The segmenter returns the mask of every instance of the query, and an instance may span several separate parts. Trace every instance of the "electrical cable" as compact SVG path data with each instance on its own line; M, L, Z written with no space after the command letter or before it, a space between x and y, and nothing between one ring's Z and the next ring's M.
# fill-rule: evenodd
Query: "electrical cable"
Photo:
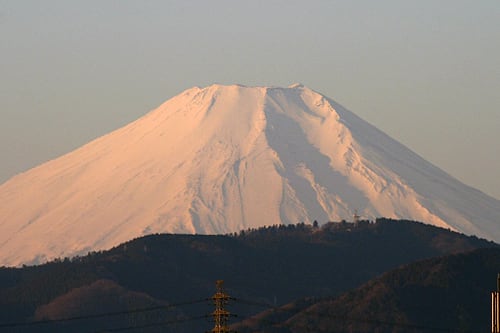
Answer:
M322 318L337 319L343 321L373 325L379 325L392 326L404 328L422 330L453 333L480 333L479 331L467 330L455 328L455 329L422 325L399 322L388 321L376 319L369 319L335 315L331 315L312 313L307 313L306 311L305 315L308 315ZM290 309L285 309L277 307L268 303L235 298L234 300L239 303L264 307L277 312L287 312L297 314L301 309L294 311ZM280 323L264 319L258 319L267 323L267 326L279 325Z
M189 305L205 302L211 299L207 298L202 299L169 304L161 306L157 306L145 308L104 313L62 318L41 320L28 322L24 322L6 323L0 324L0 329L5 328L9 328L38 325L45 324L65 322L81 320L107 317L123 315L135 313L147 312L159 310L163 310L180 306Z
M27 322L8 323L0 324L0 329L47 324L108 317L161 310L182 306L195 304L212 301L212 298L204 298L196 300L169 304L167 305L136 309L96 314L46 320ZM338 320L371 325L382 325L421 330L452 333L458 332L465 333L479 333L477 331L420 325L400 322L387 321L375 319L360 318L345 316L310 313L305 314L321 318L338 319ZM94 331L94 333L117 332L138 329L144 329L161 326L165 326L173 324L196 320L210 317L210 315L204 315L202 316L192 317L167 321L136 326L132 326ZM302 310L296 310L286 309L278 307L266 302L256 301L231 297L229 298L237 303L261 307L278 312L286 312L295 314ZM280 323L260 318L261 322L265 322L268 326L279 325ZM233 314L230 316L237 316Z
M132 326L117 328L106 329L97 331L92 332L94 333L99 333L116 332L125 331L129 330L144 329L163 326L185 322L202 319L209 317L206 315L202 315L204 316L200 316L180 319L161 322L141 325L137 326Z

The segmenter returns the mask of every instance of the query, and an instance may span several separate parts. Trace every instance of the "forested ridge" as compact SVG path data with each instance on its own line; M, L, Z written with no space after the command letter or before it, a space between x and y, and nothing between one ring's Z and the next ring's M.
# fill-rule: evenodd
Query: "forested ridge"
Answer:
M214 282L219 279L225 280L228 293L238 298L256 300L263 303L281 305L305 297L336 297L351 289L356 288L387 271L418 260L489 247L496 247L494 243L416 222L385 219L379 219L374 222L362 221L356 224L344 222L332 222L319 226L303 224L283 226L278 225L227 235L180 235L164 234L147 236L127 242L108 251L90 253L86 256L61 259L40 266L0 269L0 323L7 323L52 319L169 304L209 297L214 291ZM20 332L42 332L64 327L74 332L92 332L92 328L126 323L137 325L160 319L183 318L212 311L208 302L187 308L175 307L166 312L133 315L134 316L59 324L52 326L47 324L15 328ZM175 331L207 330L211 324L202 321L176 325ZM234 308L243 318L261 309L239 307ZM169 331L169 326L160 329Z

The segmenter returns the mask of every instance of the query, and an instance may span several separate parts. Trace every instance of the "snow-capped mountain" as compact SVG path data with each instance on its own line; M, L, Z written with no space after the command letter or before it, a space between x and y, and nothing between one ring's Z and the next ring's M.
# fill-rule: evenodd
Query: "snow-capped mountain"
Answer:
M133 123L95 140L76 150L12 178L0 186L0 266L43 262L52 258L82 254L92 250L106 249L125 241L150 233L226 233L270 224L351 220L355 211L364 218L387 217L412 219L500 242L500 201L461 183L330 99L301 85L293 85L287 88L213 85L205 88L194 87L185 91Z

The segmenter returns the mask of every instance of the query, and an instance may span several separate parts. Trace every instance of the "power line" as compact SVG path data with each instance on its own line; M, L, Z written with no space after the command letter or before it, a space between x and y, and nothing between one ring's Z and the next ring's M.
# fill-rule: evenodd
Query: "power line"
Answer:
M0 324L0 329L4 328L8 328L21 327L64 322L109 317L129 314L147 312L159 310L163 310L176 307L195 304L210 301L210 298L205 298L196 300L176 303L174 303L167 305L144 308L103 313L98 314L86 315L71 317L54 319L38 320L40 321L22 322L8 323Z
M160 310L212 301L212 298L205 298L196 300L176 303L167 305L136 309L80 316L61 318L50 320L43 320L28 322L21 322L0 324L0 329L31 326L74 321L109 317ZM330 315L306 312L305 315L316 316L314 317L334 319L361 324L376 325L383 325L422 330L453 333L458 331L468 333L478 333L480 332L470 330L456 329L413 324L369 318L361 318L339 315ZM145 329L154 327L163 326L212 317L209 315L201 315L203 316L192 317L173 320L136 326L131 326L94 331L94 333L117 332L138 329ZM241 298L227 297L237 303L265 308L277 312L286 312L295 314L304 309L295 310L280 308L272 304L265 302L242 299ZM262 326L271 326L280 324L280 323L264 319L260 319L260 321L267 324Z
M246 300L238 298L232 298L232 300L241 304L251 305L269 308L276 308L276 306L272 304L269 303L256 301Z
M480 333L479 331L467 330L455 328L448 328L431 326L414 324L399 322L382 320L370 318L360 318L347 316L312 313L305 312L305 315L313 316L323 318L336 319L340 321L346 321L360 324L392 326L405 328L440 332L457 333L455 332L466 333ZM299 312L304 309L298 309L295 311L291 309L286 309L277 307L269 303L235 298L234 301L243 304L258 306L264 307L275 312L286 312L294 314L300 313ZM281 323L263 319L258 319L262 322L268 323L266 326L278 325Z
M173 324L181 323L184 322L197 320L201 319L208 318L207 314L202 316L192 317L167 321L149 324L146 324L138 326L132 326L117 328L107 329L96 331L93 332L95 333L99 333L116 332L125 331L129 330L144 329L163 326L167 326Z
M454 329L413 324L391 321L387 321L376 319L369 319L346 316L311 313L305 313L309 315L322 318L337 319L340 321L346 321L360 324L377 325L383 325L422 330L453 333L458 331L458 329ZM117 332L131 330L152 328L201 319L210 317L210 314L201 316L179 319L156 323L146 324L138 326L131 326L95 331L95 333ZM192 304L203 302L212 300L210 298L206 298L198 301L178 303L167 306L142 309L97 315L93 316L86 316L78 317L78 319L102 317L110 315L114 315L138 312L143 312L148 311L181 305ZM300 310L295 311L288 309L279 308L269 303L230 297L237 303L262 307L278 312L298 313ZM275 322L268 320L260 320L268 325L264 326L270 326L280 324L279 322ZM460 332L475 333L479 333L479 332L467 330L468 331L460 330ZM67 318L65 320L74 318Z

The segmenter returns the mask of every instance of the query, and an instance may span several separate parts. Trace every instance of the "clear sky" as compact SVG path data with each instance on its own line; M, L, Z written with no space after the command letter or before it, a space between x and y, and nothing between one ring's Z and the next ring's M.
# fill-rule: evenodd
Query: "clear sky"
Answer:
M332 98L463 182L500 199L500 0L336 1L234 1L203 0L197 1L92 1L44 1L0 0L0 183L16 174L69 151L95 138L134 120L185 89L214 83L287 86L297 81Z

